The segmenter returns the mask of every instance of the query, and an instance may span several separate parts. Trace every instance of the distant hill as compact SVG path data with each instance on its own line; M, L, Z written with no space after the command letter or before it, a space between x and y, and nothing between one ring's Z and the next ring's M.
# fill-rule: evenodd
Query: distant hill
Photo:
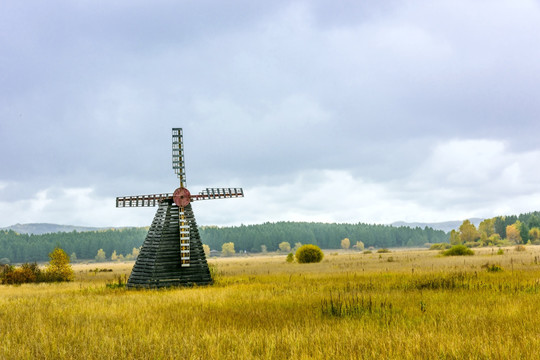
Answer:
M12 230L18 233L23 234L33 234L38 235L50 233L67 232L78 231L76 232L93 231L104 229L108 228L88 227L68 225L63 225L44 223L29 223L27 224L17 224L9 226L10 227L0 228L0 230Z
M432 228L436 230L441 230L447 232L453 230L457 230L464 220L457 220L455 221L451 221L431 223L411 222L406 222L400 221L392 223L391 225L396 227L403 226L414 228L417 227L423 228L427 226ZM468 220L470 220L474 225L478 227L478 225L485 219L477 218L472 218Z

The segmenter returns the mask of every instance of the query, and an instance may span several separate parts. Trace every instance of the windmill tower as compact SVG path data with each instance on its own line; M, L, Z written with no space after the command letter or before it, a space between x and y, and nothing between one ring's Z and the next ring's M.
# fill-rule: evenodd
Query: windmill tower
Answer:
M184 160L183 135L181 128L172 128L172 159L173 168L180 181L180 186L171 194L159 194L116 197L116 207L142 207L159 206L127 283L127 288L156 288L176 286L203 285L211 284L212 280L203 249L196 221L192 211L191 202L202 200L244 197L243 188L208 188L196 195L192 195L186 187L186 182Z

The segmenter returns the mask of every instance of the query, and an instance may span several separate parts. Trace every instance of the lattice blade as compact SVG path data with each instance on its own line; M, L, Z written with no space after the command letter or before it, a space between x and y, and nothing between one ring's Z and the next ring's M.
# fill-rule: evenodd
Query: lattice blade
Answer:
M185 187L186 181L185 170L184 157L183 134L182 128L172 128L172 166L175 172L180 180L180 187Z
M208 188L197 195L191 195L191 201L201 200L216 199L233 198L244 197L244 193L242 188Z
M181 267L190 267L190 226L186 217L186 212L184 207L179 207L179 231L180 235L181 263Z
M150 207L157 206L164 200L168 199L172 199L172 194L155 194L151 195L142 195L132 196L116 197L116 207Z

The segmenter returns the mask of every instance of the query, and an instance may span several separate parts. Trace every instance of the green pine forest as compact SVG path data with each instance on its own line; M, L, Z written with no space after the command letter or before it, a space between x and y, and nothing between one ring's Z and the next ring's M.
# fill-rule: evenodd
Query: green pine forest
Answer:
M477 228L466 219L459 230L448 233L427 227L423 228L395 227L387 225L292 222L282 222L228 227L200 226L200 234L203 243L209 246L211 250L221 251L223 243L233 242L237 252L259 253L264 250L275 251L279 249L279 243L286 242L292 245L299 243L316 245L324 249L341 249L341 240L349 238L351 246L361 241L366 248L415 247L438 243L462 243L468 246L480 246L536 243L540 243L540 211L514 216L502 216L484 220ZM79 260L94 259L100 249L109 260L114 253L121 258L129 259L143 243L148 227L79 232L62 232L38 235L19 234L13 231L0 231L0 259L7 259L13 263L49 261L48 254L56 247L62 248L66 253Z

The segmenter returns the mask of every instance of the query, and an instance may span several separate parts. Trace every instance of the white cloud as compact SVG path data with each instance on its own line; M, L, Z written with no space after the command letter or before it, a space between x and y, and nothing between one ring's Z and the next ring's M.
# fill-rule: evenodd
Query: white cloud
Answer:
M274 184L245 188L245 198L194 202L193 206L199 225L234 225L281 221L299 221L389 223L400 220L411 221L440 221L521 213L537 209L540 202L540 170L534 165L540 163L540 151L512 152L504 141L480 139L459 140L453 139L438 144L426 154L425 161L417 165L411 176L387 182L376 182L353 176L348 170L312 170L299 172ZM50 188L37 191L32 199L0 204L0 216L4 227L18 222L53 222L67 224L94 226L150 226L155 212L155 208L119 209L115 208L114 198L98 197L91 187L62 189ZM190 190L196 192L203 187L195 185ZM226 182L239 183L241 179L233 179Z

